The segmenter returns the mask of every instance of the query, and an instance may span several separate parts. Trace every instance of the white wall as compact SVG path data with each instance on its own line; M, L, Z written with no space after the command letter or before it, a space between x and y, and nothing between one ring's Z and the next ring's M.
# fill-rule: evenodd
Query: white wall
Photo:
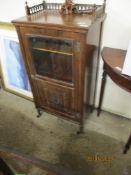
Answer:
M107 18L105 22L103 36L103 41L102 46L104 47L105 46L123 49L127 49L129 41L131 38L131 1L129 0L107 0L107 9L106 7L107 14ZM131 118L131 94L121 89L117 86L108 78L107 81L103 103L103 109L126 117ZM100 72L99 74L97 94L96 105L98 104L98 99L100 88L101 77L102 71L102 62L101 60L100 67Z
M123 49L127 49L128 43L131 38L131 0L107 0L107 6L106 10L107 12L107 16L104 27L103 40L103 46L114 47ZM131 94L126 92L118 87L109 79L108 78L103 104L103 109L118 114L131 118ZM19 17L25 15L24 5L25 1L21 0L16 0L8 1L10 0L5 0L1 2L0 9L0 21L5 21L10 22L11 20ZM99 81L97 91L96 107L97 106L100 87L101 76L102 70L102 62L101 60L100 66ZM87 3L91 2L93 3L97 2L101 3L103 1L101 0L74 0L74 2L83 3ZM29 4L30 5L41 2L41 0L32 0L28 0ZM55 2L64 2L64 0L56 0ZM53 0L47 0L47 2L54 2Z
M107 9L106 7L107 14L107 18L105 22L103 36L103 47L105 46L123 49L127 49L129 41L131 38L131 1L129 0L107 0ZM107 81L103 103L103 109L126 117L131 118L131 94L127 92L120 88L116 85L108 78ZM101 60L100 67L100 72L99 74L97 94L96 105L98 104L98 99L100 88L101 77L102 71L102 62Z

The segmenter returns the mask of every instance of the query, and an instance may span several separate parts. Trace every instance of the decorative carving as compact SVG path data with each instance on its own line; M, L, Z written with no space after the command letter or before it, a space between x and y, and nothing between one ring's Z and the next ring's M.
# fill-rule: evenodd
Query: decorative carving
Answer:
M46 91L45 95L46 95L47 104L52 107L63 111L66 107L65 106L65 102L66 98L65 100L66 94L66 93L62 91L59 91L55 89L48 90L50 89L45 88L45 93Z
M74 13L78 14L76 13L80 14L87 13L87 14L91 14L95 12L97 8L96 4L92 5L80 4L75 4L74 5L73 0L65 0L65 2L62 7L60 12L64 14L70 14Z
M46 2L44 1L40 4L33 6L29 7L27 2L26 0L25 5L26 15L30 15L44 10L45 8L46 10Z
M26 6L25 4L26 15L28 15L28 16L41 11L47 10L54 11L58 11L62 14L91 14L96 12L97 11L101 12L102 13L105 9L106 4L106 0L104 0L104 5L88 4L77 4L73 3L73 0L65 0L65 3L64 4L60 3L46 3L46 1L44 1L41 3L37 5L29 7L27 2L25 2Z
M60 12L64 14L72 14L73 12L74 7L75 9L75 3L74 5L73 0L65 0L65 3L63 4Z

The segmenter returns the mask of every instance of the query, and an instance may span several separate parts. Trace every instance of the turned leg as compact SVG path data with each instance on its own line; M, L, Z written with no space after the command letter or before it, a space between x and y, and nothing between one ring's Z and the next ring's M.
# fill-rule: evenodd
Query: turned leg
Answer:
M84 127L83 122L82 120L79 127L79 131L78 129L77 134L82 134L84 131Z
M90 113L92 113L93 112L95 107L93 106L95 105L91 105L90 108Z
M42 110L39 108L37 108L37 112L38 112L37 118L39 118L42 114Z
M129 149L130 149L131 143L131 133L126 144L125 145L123 153L126 154Z
M106 77L107 75L105 70L104 69L102 77L102 81L100 93L99 104L97 110L97 116L99 116L101 111L101 106L102 104L104 91L106 82Z
M77 131L77 134L82 134L83 132L83 128L84 130L83 126L80 126L79 131Z
M1 76L0 78L0 90L1 88Z

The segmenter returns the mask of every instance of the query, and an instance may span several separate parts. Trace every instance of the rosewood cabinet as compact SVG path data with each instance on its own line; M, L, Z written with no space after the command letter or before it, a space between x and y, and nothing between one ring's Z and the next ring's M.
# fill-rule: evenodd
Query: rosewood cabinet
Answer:
M98 17L97 14L86 14L82 15L80 14L76 14L64 15L59 13L59 11L52 11L46 10L41 12L20 18L12 21L16 28L18 35L24 59L33 93L34 99L35 104L40 116L41 110L75 122L80 125L80 131L82 131L84 118L85 114L85 104L93 105L95 91L96 81L96 76L98 68L98 59L101 29L104 17L104 13L102 10Z

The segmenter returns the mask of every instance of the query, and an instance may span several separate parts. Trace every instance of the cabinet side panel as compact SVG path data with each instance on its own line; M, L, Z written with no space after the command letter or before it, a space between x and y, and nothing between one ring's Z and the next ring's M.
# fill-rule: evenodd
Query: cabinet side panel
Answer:
M84 101L85 103L91 106L94 106L95 96L96 87L97 83L97 75L99 67L99 59L100 45L100 41L101 27L101 23L99 22L95 22L90 28L87 35L87 47L90 47L89 60L87 60L87 65L85 79L88 80L90 80L85 84L85 89L86 93ZM86 91L87 88L86 87L89 86L89 91Z

